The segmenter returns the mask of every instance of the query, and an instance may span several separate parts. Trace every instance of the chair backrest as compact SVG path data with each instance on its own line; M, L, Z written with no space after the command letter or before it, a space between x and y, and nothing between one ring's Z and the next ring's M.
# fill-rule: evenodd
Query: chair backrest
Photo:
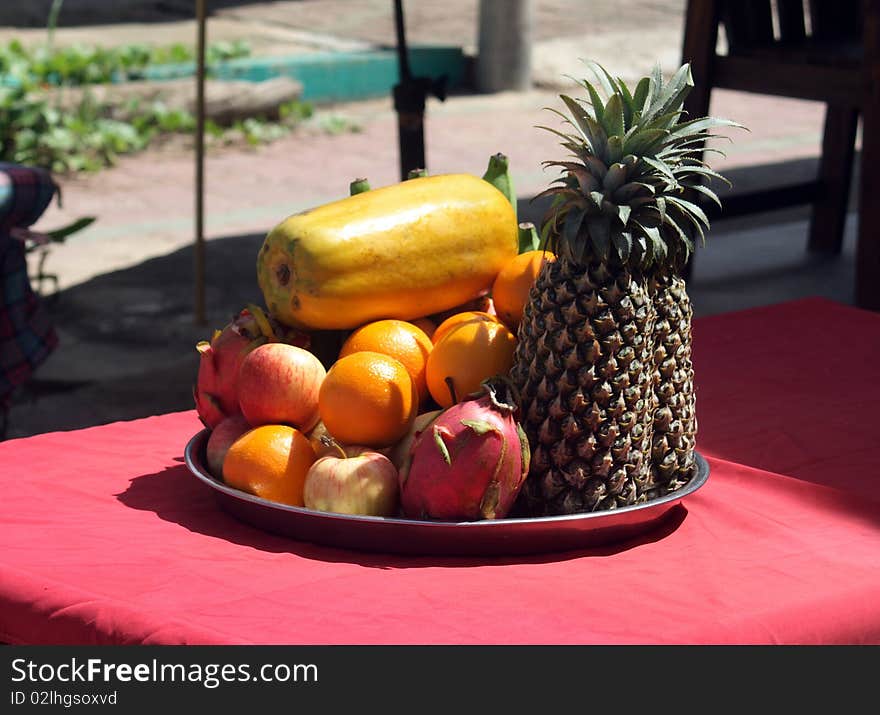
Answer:
M721 0L720 20L724 25L729 54L748 54L756 50L777 49L802 46L806 44L821 45L855 44L859 42L861 34L861 0Z

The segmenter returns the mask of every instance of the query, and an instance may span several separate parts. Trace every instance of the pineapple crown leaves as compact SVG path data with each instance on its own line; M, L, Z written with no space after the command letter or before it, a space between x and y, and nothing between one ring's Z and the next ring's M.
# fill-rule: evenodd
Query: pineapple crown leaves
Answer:
M710 180L728 181L701 159L704 152L724 153L704 146L719 127L743 127L734 121L711 117L685 119L683 103L694 85L689 64L682 65L666 83L658 65L631 90L621 78L613 78L600 64L587 62L597 81L575 80L588 93L585 100L559 95L568 113L548 108L573 130L568 133L545 126L538 127L559 136L561 145L572 155L570 160L544 162L544 167L558 167L563 173L549 188L534 198L554 197L542 227L542 240L549 249L583 263L593 259L640 268L684 264L693 249L695 236L704 241L710 220L699 204L703 199L722 205L716 193L703 182Z

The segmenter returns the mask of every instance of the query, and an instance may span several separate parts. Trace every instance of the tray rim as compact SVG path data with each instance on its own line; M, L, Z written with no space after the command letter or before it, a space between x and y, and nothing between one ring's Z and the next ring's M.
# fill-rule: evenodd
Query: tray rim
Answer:
M207 442L211 430L203 429L190 438L184 450L184 460L190 472L209 487L230 497L263 507L311 518L322 518L327 520L371 524L390 524L425 529L454 527L458 528L487 529L513 528L520 525L549 524L584 521L656 508L668 504L672 506L702 487L708 479L710 472L708 461L700 452L694 451L696 472L684 487L658 498L642 503L607 510L540 517L524 517L469 521L422 520L403 518L344 514L336 512L326 512L284 504L259 497L227 485L217 479L208 472L201 457L201 451Z

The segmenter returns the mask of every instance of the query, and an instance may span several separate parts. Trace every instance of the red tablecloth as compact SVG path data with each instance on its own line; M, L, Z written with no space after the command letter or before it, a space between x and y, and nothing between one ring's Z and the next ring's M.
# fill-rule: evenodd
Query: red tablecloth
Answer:
M0 639L12 643L278 643L294 644L511 643L880 643L880 482L877 468L880 343L880 316L816 299L699 320L695 328L700 450L711 457L709 483L687 499L684 518L638 539L599 549L520 558L416 558L351 552L292 541L241 524L219 510L209 489L195 480L182 463L183 445L200 427L194 413L186 412L70 432L47 434L0 444L0 534Z

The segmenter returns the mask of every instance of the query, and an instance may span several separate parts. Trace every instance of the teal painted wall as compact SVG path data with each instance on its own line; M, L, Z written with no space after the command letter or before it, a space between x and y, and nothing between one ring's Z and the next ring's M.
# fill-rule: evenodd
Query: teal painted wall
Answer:
M211 76L221 79L252 81L256 82L280 76L292 77L303 83L303 99L316 102L342 101L388 95L399 78L396 52L392 50L377 50L363 52L319 53L282 57L254 57L232 60L213 66ZM460 47L446 47L415 46L410 48L410 63L412 73L417 76L439 77L446 74L450 90L462 86L465 80L465 57ZM155 80L168 79L194 75L195 65L189 64L158 66L147 69L146 78Z

